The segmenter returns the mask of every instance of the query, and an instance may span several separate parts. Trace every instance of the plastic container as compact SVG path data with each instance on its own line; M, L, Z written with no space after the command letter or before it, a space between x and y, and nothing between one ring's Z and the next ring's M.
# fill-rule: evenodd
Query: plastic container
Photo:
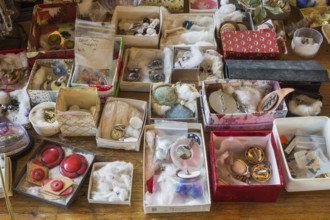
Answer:
M41 109L54 108L54 115L55 113L56 102L45 102L37 105L32 109L29 115L29 119L34 129L39 135L44 136L51 136L57 134L59 131L59 126L57 121L56 121L53 123L49 123L44 120L42 120L38 119L38 114L40 118L40 111Z
M293 50L296 54L305 58L310 58L314 57L317 53L323 41L323 37L321 33L318 31L314 29L310 28L301 28L297 30L296 30L294 34L294 36L292 40L291 46Z

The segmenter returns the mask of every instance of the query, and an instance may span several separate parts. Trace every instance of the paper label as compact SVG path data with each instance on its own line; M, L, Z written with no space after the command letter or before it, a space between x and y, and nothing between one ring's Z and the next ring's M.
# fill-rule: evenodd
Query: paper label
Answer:
M110 69L111 67L113 52L113 41L105 39L90 38L84 37L75 37L75 56L76 64L84 66L95 69Z

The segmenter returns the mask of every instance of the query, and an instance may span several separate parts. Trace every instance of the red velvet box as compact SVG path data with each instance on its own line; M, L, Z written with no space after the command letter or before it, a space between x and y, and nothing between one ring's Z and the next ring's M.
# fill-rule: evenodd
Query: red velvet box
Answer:
M283 177L276 143L271 131L218 131L210 133L210 149L211 173L212 181L211 179L213 201L229 202L233 201L238 202L275 202L284 186ZM243 143L242 146L232 144L228 145L233 153L235 150L234 159L239 158L243 160L242 158L238 157L239 152L244 154L245 150L244 149L252 145L264 146L265 154L265 159L271 163L271 167L272 175L269 181L265 183L256 183L248 185L238 185L240 184L233 185L225 184L219 180L219 175L220 170L217 166L217 160L225 148L222 143L225 141L232 140L231 138L238 139ZM242 149L238 148L242 147Z
M47 45L46 37L53 32L56 31L67 34L67 39L74 40L74 33L77 5L73 3L57 3L55 4L38 4L34 6L31 25L28 42L27 51L28 51L27 55L29 59L29 66L32 67L36 59L45 59L56 58L61 59L74 58L74 48L70 49L65 49L61 48L56 50L43 47L43 44ZM44 43L41 43L41 38L45 38ZM63 34L60 35L64 36Z
M275 38L276 34L272 29L262 29L264 30L234 31L229 31L221 33L221 38L223 53L225 59L280 59L280 52L279 47Z

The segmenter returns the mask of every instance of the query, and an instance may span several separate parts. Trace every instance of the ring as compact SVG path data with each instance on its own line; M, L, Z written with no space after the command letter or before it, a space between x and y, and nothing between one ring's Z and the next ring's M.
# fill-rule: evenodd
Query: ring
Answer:
M264 151L261 147L257 146L251 146L246 150L245 155L245 156L248 162L252 164L257 164L263 162L265 155Z

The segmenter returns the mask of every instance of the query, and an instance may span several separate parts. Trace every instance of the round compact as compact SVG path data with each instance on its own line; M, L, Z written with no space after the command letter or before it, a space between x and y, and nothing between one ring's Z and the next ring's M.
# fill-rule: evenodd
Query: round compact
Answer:
M60 173L64 176L71 178L75 178L80 176L80 175L84 174L87 169L88 165L88 163L86 159L83 155L77 154L72 154L67 157L63 159L60 165Z
M171 147L170 153L173 163L181 170L176 174L181 178L194 178L200 175L200 171L199 168L201 167L202 163L202 152L201 152L199 143L195 136L189 135L188 133L187 137L181 138L176 141Z
M237 111L237 104L235 99L230 95L221 91L221 89L210 94L209 99L209 103L212 109L216 112L220 114L224 114L233 113Z

